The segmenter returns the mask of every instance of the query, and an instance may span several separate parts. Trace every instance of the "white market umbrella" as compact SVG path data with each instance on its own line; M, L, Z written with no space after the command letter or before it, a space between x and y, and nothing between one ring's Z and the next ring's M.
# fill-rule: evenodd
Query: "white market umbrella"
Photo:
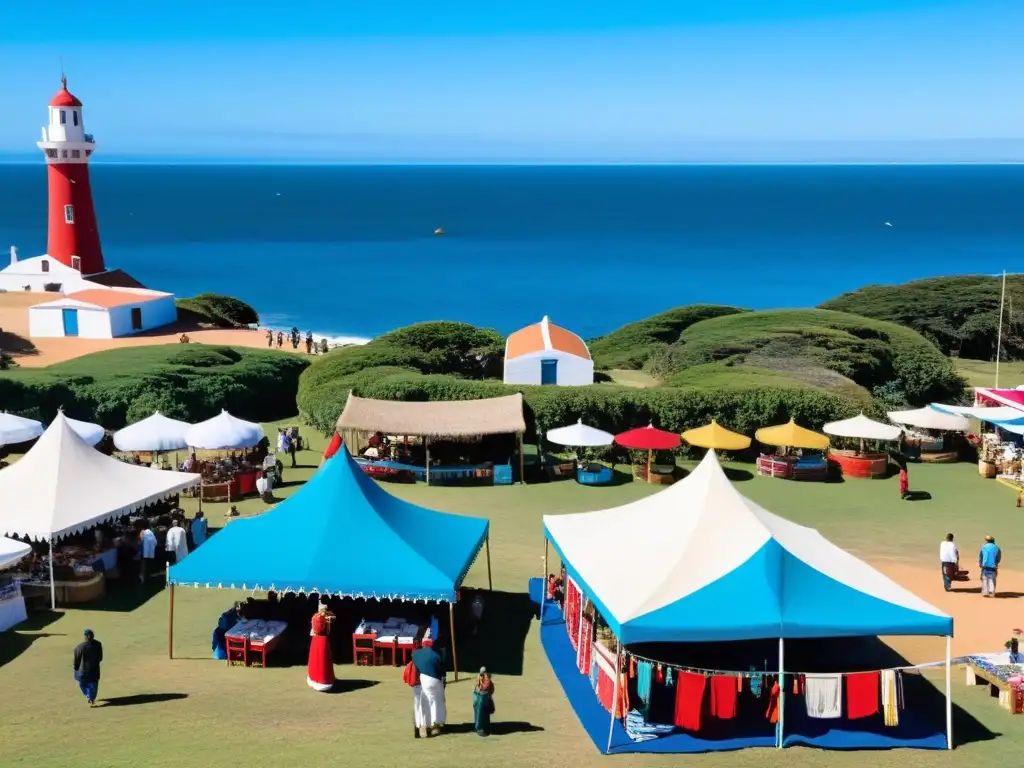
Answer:
M899 427L890 425L875 421L862 414L855 417L825 424L822 430L827 435L865 440L894 441L898 440L903 430Z
M946 413L930 407L925 407L913 410L888 412L888 418L896 424L941 431L966 432L969 428L969 422L963 415Z
M105 431L103 427L97 424L77 420L65 417L71 429L89 445L94 446L98 444L104 437Z
M223 409L220 414L212 418L189 427L185 435L188 447L204 450L223 450L248 448L256 446L265 436L263 428L258 424L236 418Z
M16 444L38 438L46 430L41 422L4 412L0 414L0 445Z
M119 451L130 452L154 452L173 451L187 448L189 444L186 438L186 433L191 427L190 423L166 417L158 411L149 416L114 433L113 438L115 446Z
M31 546L23 543L17 540L6 537L0 537L0 570L17 562L31 551Z
M560 445L574 447L600 447L610 445L614 442L614 436L608 432L583 424L580 418L577 423L570 425L549 430L546 434L547 441Z

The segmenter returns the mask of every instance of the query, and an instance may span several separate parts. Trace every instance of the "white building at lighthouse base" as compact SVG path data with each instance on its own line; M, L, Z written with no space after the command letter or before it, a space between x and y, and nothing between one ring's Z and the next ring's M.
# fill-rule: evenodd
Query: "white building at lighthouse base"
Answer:
M16 250L12 248L11 264L0 271L0 291L10 292L21 291L41 292L50 291L67 293L103 286L85 279L79 271L45 255L18 260Z

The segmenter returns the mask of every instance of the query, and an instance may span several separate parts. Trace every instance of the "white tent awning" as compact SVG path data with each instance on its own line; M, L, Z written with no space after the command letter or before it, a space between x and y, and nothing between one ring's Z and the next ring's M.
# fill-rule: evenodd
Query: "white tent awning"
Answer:
M66 420L71 429L89 446L95 446L103 439L105 432L104 428L97 424L77 420L65 417Z
M191 425L186 422L169 418L156 411L150 416L126 427L114 433L113 438L115 446L119 451L132 452L154 452L180 450L188 447L186 434Z
M894 441L898 440L903 430L899 427L877 422L861 414L855 417L825 424L822 431L826 434L833 436L860 439L888 441Z
M217 416L192 426L187 430L185 436L189 446L196 449L211 450L243 449L256 446L265 436L263 428L258 424L236 418L223 409Z
M945 413L930 407L918 408L920 409L901 411L894 411L887 414L890 420L897 424L919 428L946 431L963 432L969 430L969 423L966 417L958 414Z
M602 430L583 424L581 419L575 424L549 430L546 435L548 441L560 445L574 447L598 447L611 445L614 439L613 435Z
M26 455L0 472L0 498L5 500L0 512L0 534L25 536L35 540L51 540L86 530L98 524L131 512L199 483L200 475L136 466L108 457L86 444L71 427L69 419L60 413Z
M0 414L0 445L14 444L36 439L45 431L41 422L4 412Z
M930 407L941 412L960 415L993 424L1012 423L1024 423L1024 411L1017 408L1006 406L980 407L976 406L959 406L934 403Z
M17 540L5 537L0 537L0 570L17 562L31 551L31 547Z

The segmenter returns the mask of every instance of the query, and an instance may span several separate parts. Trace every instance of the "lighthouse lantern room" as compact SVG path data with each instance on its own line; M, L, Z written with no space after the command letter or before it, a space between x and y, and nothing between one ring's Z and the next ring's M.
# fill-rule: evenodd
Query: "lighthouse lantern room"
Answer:
M68 91L66 78L62 77L61 89L50 102L48 124L42 128L42 138L36 145L44 151L48 175L48 257L87 276L102 273L105 269L92 197L88 162L96 146L92 135L85 132L82 102Z

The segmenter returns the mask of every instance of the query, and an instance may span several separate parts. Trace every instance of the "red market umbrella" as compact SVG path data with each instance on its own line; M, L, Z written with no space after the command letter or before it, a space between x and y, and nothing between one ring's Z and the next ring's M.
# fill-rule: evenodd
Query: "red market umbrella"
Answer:
M342 444L342 438L336 431L324 455L324 459L328 459L334 456L340 448Z
M645 427L635 428L615 436L615 443L626 448L648 451L647 472L647 481L651 483L651 472L652 454L654 450L670 450L679 446L681 442L681 435L664 431L654 428L652 423Z

